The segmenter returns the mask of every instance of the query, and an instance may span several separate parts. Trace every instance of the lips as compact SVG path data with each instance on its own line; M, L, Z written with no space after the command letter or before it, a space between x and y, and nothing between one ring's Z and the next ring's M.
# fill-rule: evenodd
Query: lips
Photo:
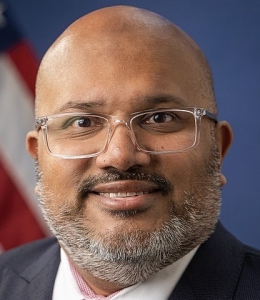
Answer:
M98 203L102 205L104 209L113 210L143 210L153 205L155 199L155 195L160 191L159 187L155 183L147 181L126 180L124 181L119 181L100 184L96 186L91 190L89 194L90 198L88 199L94 198Z
M123 198L139 196L144 194L148 194L148 192L119 192L115 193L115 192L113 193L96 193L99 195L110 198Z
M117 181L111 182L98 184L90 190L90 192L113 198L120 197L128 197L139 196L145 194L147 194L159 189L158 185L153 182L149 181L133 180L119 180L121 181Z

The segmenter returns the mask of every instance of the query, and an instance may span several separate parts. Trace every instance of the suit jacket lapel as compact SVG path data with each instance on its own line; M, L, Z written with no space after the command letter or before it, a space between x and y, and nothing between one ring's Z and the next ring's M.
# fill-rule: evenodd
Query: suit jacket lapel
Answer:
M6 295L5 300L41 300L52 299L53 288L60 260L59 247L57 242L49 248L47 248L46 252L35 261L26 269L19 273L14 269L6 269L4 277L4 282L6 279L5 291L6 289ZM14 286L10 286L13 281L15 284Z
M239 275L241 271L244 255L242 244L223 228L221 224L218 224L215 232L208 241L201 245L170 297L169 300L201 300L212 299L217 300L232 299L237 285Z

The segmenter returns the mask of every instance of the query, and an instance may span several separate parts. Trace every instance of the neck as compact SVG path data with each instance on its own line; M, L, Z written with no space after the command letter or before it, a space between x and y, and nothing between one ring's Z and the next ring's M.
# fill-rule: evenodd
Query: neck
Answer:
M71 262L76 270L83 279L96 295L108 296L125 288L129 286L126 285L121 285L114 283L102 280L83 270L79 268L72 262Z

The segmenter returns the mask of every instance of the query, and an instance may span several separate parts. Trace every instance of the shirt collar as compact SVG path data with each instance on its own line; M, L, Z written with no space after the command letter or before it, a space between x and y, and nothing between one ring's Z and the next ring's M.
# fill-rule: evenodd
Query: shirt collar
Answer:
M143 299L156 300L160 299L163 300L168 298L195 254L198 248L198 247L177 261L151 276L150 278L145 281L126 288L116 293L109 297L98 297L93 298L93 293L86 283L84 281L85 287L79 286L84 282L78 278L79 274L75 275L73 270L71 269L69 260L63 249L61 247L61 260L55 282L53 296L53 300L98 300L102 299L121 300ZM81 292L82 288L85 290L90 290L89 297L85 297Z

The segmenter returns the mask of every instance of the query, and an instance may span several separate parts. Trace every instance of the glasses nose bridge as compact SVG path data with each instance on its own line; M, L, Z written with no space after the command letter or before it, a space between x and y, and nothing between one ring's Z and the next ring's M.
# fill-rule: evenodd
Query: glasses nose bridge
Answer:
M123 119L119 119L115 118L113 120L113 124L115 128L116 126L122 124L126 126L129 131L130 129L129 122Z
M112 128L112 131L114 131L117 126L121 125L125 125L128 130L131 131L130 121L132 120L128 120L128 117L125 118L124 114L123 116L119 117L121 116L111 116L110 120L110 124Z
M124 125L127 129L130 134L131 141L132 141L135 146L136 144L134 134L130 125L130 120L128 121L124 119L123 119L113 116L110 122L111 127L111 131L109 136L108 139L108 144L111 141L112 137L113 136L117 126L122 125Z

